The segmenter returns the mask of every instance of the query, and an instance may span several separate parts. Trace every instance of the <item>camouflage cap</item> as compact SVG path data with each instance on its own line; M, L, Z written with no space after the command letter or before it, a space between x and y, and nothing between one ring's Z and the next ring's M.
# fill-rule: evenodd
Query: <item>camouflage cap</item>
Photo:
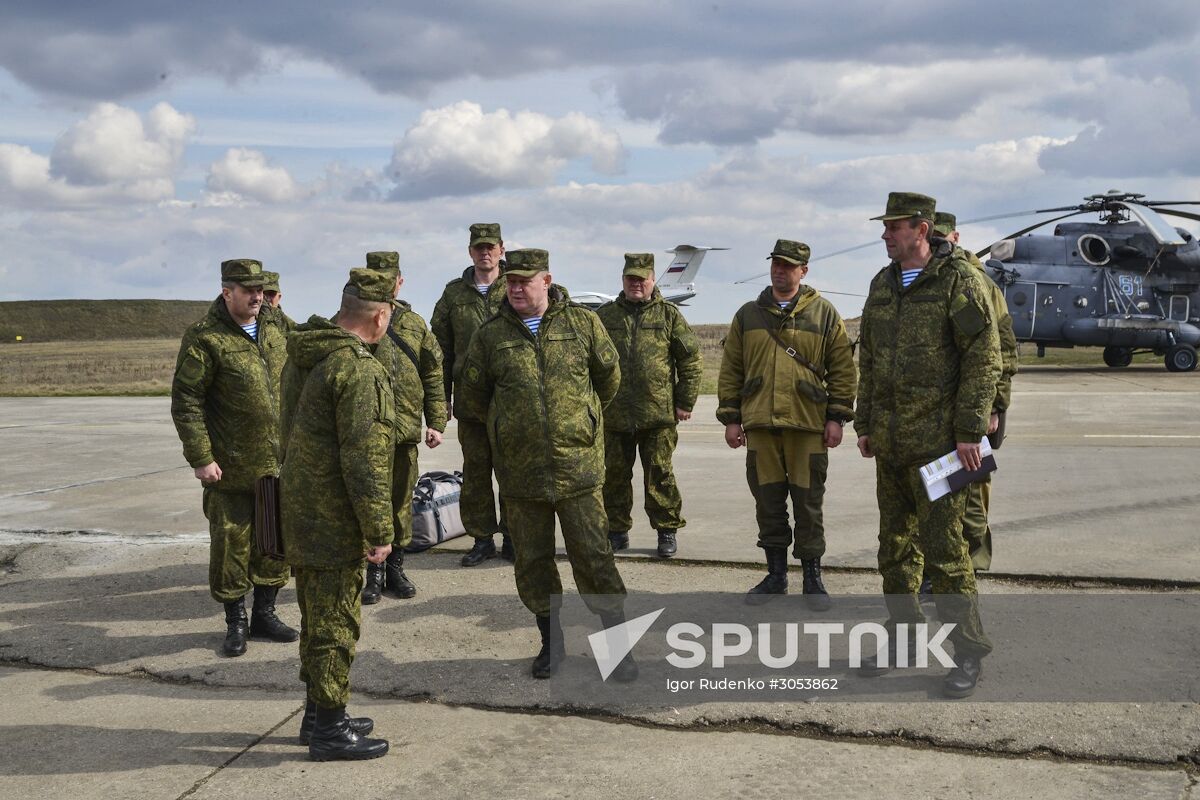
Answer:
M349 280L342 293L357 297L362 300L373 302L395 303L395 278L389 276L387 271L367 268L352 268L350 272Z
M934 231L944 236L948 235L956 230L956 217L953 213L937 211L935 215Z
M637 277L644 279L652 277L654 273L654 255L651 253L626 253L624 256L625 262L622 275Z
M501 228L499 223L477 223L470 226L470 246L474 246L480 244L491 244L498 245L502 243Z
M267 282L263 286L264 291L280 292L280 276L278 272L266 271L264 270L262 273Z
M885 222L900 219L917 218L932 222L935 214L936 200L926 195L910 192L890 192L888 198L884 215L870 218L874 220L881 220Z
M811 252L810 247L803 242L781 239L776 242L768 260L779 258L798 266L807 265Z
M507 266L504 275L519 277L532 277L549 269L549 256L548 251L541 249L520 249L506 252Z
M263 271L261 262L253 259L232 259L221 262L221 282L235 282L247 287L263 287L267 282L267 278Z
M402 274L399 265L399 254L394 251L374 251L366 253L366 268L375 270L389 275L393 282Z

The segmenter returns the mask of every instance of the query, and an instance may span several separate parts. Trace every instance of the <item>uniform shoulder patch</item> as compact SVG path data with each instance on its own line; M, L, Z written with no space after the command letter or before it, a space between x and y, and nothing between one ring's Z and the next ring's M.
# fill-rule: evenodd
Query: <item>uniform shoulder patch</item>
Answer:
M473 363L468 363L463 372L464 379L469 383L476 384L480 383L482 372L479 366Z
M973 337L983 330L988 321L977 303L965 294L958 294L951 303L950 310L950 315L956 327L966 336Z

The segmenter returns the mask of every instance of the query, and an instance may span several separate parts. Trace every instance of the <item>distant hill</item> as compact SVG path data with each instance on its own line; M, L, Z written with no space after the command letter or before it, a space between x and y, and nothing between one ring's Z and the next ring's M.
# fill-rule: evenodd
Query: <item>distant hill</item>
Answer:
M139 300L52 300L0 302L0 342L13 342L19 334L26 342L108 340L129 338L146 339L165 338L178 339L189 325L204 317L212 301L162 300Z

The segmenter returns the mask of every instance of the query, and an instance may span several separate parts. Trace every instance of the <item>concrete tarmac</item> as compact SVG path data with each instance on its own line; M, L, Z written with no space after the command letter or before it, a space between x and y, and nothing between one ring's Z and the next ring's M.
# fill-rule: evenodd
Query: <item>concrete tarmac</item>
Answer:
M254 642L242 659L221 658L222 614L206 590L207 535L196 483L184 465L163 398L0 399L0 659L0 682L7 712L0 721L0 797L373 797L413 792L423 797L717 797L817 793L830 797L1200 797L1200 708L1195 701L1147 703L861 702L723 702L632 710L602 703L568 703L527 673L538 635L513 591L511 567L498 559L470 571L456 565L462 540L407 560L419 596L367 608L353 677L355 712L370 713L394 748L388 758L363 764L313 764L294 740L302 701L296 646ZM1200 378L1148 367L1117 370L1028 369L1017 377L1009 440L999 452L992 519L997 548L993 575L981 581L982 593L1157 590L1191 596L1200 591L1200 558L1192 494L1186 482L1198 462ZM702 398L694 421L682 427L676 463L690 525L680 534L680 561L650 560L654 535L635 509L634 547L620 561L626 584L641 591L741 593L761 576L742 453L728 451L713 415L716 398ZM829 586L837 594L875 594L873 464L857 456L849 428L845 445L833 452L827 507ZM459 466L452 425L445 446L421 453L423 470ZM280 615L297 624L291 586L280 593Z

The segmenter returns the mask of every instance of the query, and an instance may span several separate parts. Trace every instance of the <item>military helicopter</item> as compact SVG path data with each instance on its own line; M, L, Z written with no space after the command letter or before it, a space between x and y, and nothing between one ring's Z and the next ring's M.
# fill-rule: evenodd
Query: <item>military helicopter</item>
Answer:
M1040 358L1048 347L1100 346L1108 367L1127 367L1136 353L1151 352L1163 357L1169 372L1194 371L1200 342L1200 244L1190 232L1167 223L1163 215L1200 221L1200 215L1165 207L1184 205L1200 205L1200 201L1147 201L1143 194L1112 191L1087 197L1082 204L986 218L990 220L1027 214L1070 212L1029 226L978 252L990 277L1003 289L1018 341L1035 343ZM1097 212L1099 222L1061 222L1067 218ZM1051 235L1025 235L1051 223L1057 223Z

